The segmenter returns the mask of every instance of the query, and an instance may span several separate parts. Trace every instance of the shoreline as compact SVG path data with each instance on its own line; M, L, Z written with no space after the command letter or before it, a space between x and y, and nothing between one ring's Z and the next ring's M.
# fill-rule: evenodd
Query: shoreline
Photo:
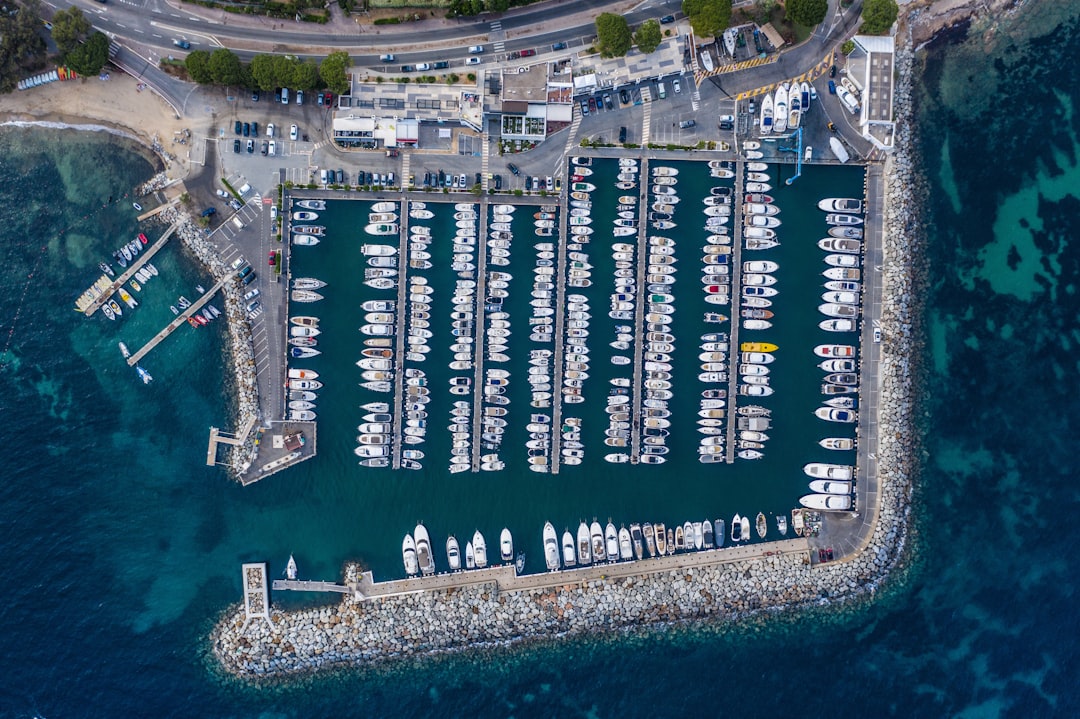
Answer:
M921 354L924 347L921 318L925 281L921 211L926 190L915 169L918 151L911 86L915 70L913 50L904 42L897 52L896 116L901 121L896 153L887 158L884 169L884 266L882 392L878 453L881 492L873 534L850 556L811 568L805 553L792 553L587 582L568 582L555 588L500 592L496 583L359 601L348 595L337 604L284 612L271 609L272 628L264 622L245 623L241 605L225 610L209 638L214 655L226 673L245 681L291 678L336 668L366 666L379 661L500 647L685 624L743 621L770 613L790 614L810 607L871 600L906 562L914 481L921 467L921 428L916 425ZM351 564L345 566L346 577L359 570Z

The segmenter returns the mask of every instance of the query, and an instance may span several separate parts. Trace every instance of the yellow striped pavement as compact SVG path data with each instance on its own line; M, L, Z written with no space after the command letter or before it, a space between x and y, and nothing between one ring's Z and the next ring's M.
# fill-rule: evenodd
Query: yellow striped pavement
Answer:
M775 63L779 59L780 55L775 53L763 58L757 57L744 61L722 65L712 71L696 70L694 73L695 81L698 85L707 78L715 75L731 73L763 65Z
M834 57L834 53L830 52L816 65L805 73L783 81L784 83L801 82L805 81L810 82L827 73L833 64ZM743 100L763 94L774 91L780 83L775 83L739 93L736 96L736 100Z

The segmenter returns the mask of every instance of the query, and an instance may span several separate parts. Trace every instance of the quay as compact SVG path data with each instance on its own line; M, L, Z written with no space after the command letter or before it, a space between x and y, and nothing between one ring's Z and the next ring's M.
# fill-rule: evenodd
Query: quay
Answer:
M115 278L110 278L104 274L86 291L76 300L76 310L84 313L87 317L91 316L147 262L164 246L179 226L179 223L173 223L160 238L151 245L143 249L137 256L133 258L127 269Z
M726 439L726 463L734 463L736 455L737 407L738 397L738 372L741 355L739 341L742 272L741 256L743 232L742 201L745 172L745 161L741 158L737 158L735 183L732 195L732 251L730 268L731 278L730 307L729 366Z
M272 589L275 591L282 591L287 590L307 592L338 593L349 593L353 591L346 585L323 581L305 580L283 580L279 579L272 582Z
M635 311L634 327L639 334L635 344L630 425L630 462L635 464L640 461L640 454L642 419L642 405L645 393L643 369L645 352L647 347L643 330L645 326L645 309L649 294L647 280L647 275L649 264L649 223L647 219L650 206L648 201L649 185L649 158L642 158L639 173L639 227L636 271L637 293Z
M151 340L136 352L131 355L126 361L129 366L135 366L141 359L178 328L186 323L188 318L192 316L197 312L223 287L225 283L233 278L227 275L196 300L163 329L156 334Z
M248 435L254 426L256 419L255 415L249 415L247 420L238 435L231 436L227 434L223 434L219 428L215 427L211 427L208 445L207 458L206 462L207 466L215 466L217 463L217 455L218 445L222 444L234 446L241 446L245 442Z

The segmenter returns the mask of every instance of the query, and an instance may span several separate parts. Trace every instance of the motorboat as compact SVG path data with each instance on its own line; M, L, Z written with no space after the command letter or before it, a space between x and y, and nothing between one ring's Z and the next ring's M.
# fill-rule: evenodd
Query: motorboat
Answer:
M851 319L842 318L840 319L830 319L824 320L819 323L820 328L826 331L833 332L851 332L855 330L855 322Z
M560 549L555 529L550 522L546 522L543 529L543 538L545 561L547 567L549 571L554 571L559 569L560 565Z
M822 511L849 511L852 507L852 501L851 496L827 494L812 494L801 497L799 500L800 505L807 508Z
M731 524L731 538L732 542L737 543L743 539L742 532L742 519L738 513L736 513L733 518Z
M448 565L451 571L459 571L461 568L461 558L459 545L455 536L451 535L447 538L446 547Z
M847 214L831 213L826 215L826 223L830 225L839 226L843 226L862 225L864 221L863 217Z
M403 539L402 548L404 566L407 576L411 577L416 576L419 572L419 565L417 560L416 545L412 536L407 533Z
M862 214L863 201L853 198L827 198L819 201L818 204L819 209L828 213Z
M804 465L804 472L809 476L821 479L833 479L837 480L848 481L852 479L854 475L854 467L847 465L820 463L815 462Z
M414 535L416 554L416 558L420 571L425 577L434 574L435 570L434 558L429 536L427 530L422 524L418 524L414 531Z
M584 566L592 563L591 541L589 527L583 520L579 525L577 536L577 554L578 564Z
M857 419L857 413L852 410L826 406L817 408L814 413L820 419L833 422L844 423L854 423Z
M819 445L826 449L833 450L850 450L854 448L854 440L850 438L825 438L819 441Z
M767 94L762 100L760 115L760 131L762 135L767 135L773 131L774 110L773 103L773 98L771 94Z
M485 540L479 530L475 530L471 544L473 550L474 560L476 568L482 569L486 567L488 562Z
M664 523L659 523L653 526L655 537L655 542L657 553L660 557L674 550L673 546L669 552L667 537L667 533Z
M852 492L853 486L852 482L845 481L814 480L809 483L809 487L812 492L819 494L850 495Z
M319 238L313 234L302 233L292 235L292 244L298 246L314 246L320 243Z

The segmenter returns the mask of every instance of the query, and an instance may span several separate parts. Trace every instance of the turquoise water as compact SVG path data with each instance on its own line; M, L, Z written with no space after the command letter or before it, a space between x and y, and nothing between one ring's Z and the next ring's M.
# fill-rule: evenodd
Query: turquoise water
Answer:
M0 486L0 536L6 585L0 716L592 716L601 717L740 712L750 715L1076 716L1080 709L1070 667L1076 664L1075 476L1077 303L1079 201L1073 184L1079 152L1075 85L1052 82L1080 58L1080 20L1058 4L1033 4L988 40L982 32L937 44L925 57L919 121L931 190L926 470L915 502L917 529L910 567L871 607L830 607L743 625L720 624L391 664L369 671L332 674L281 689L241 687L217 677L204 640L219 612L239 598L239 562L296 555L305 575L332 578L345 558L362 558L383 574L399 571L395 537L419 518L462 534L479 525L491 536L505 520L525 537L548 516L566 525L583 516L693 518L712 499L725 515L741 509L722 476L696 494L686 470L664 482L652 473L647 501L636 499L636 478L595 462L566 478L582 498L571 507L553 479L531 473L445 476L441 458L421 473L360 472L352 460L352 431L320 429L320 460L243 490L201 465L207 426L228 424L228 404L222 396L221 327L182 330L145 361L156 382L145 388L119 358L116 341L138 344L169 316L167 303L206 278L174 245L154 261L162 275L144 290L147 302L120 322L84 318L69 309L106 251L137 232L133 209L119 198L153 171L122 142L100 135L8 128L0 132L3 336L5 474ZM355 338L359 309L343 302L340 317L325 320ZM328 297L343 298L349 269L327 267ZM356 381L351 346L324 362L341 362L342 388ZM342 396L341 427L355 426L356 400ZM754 488L749 507L771 508L768 489ZM783 292L799 293L796 272L781 278ZM514 242L515 262L526 263L528 243ZM783 272L802 263L779 255ZM1055 123L1031 121L1051 113Z

